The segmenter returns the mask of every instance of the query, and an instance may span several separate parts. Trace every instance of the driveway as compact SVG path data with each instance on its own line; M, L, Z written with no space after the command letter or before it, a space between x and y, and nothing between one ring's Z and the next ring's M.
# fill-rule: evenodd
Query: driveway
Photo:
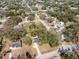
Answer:
M33 47L36 48L38 55L41 55L41 52L40 51L37 43L33 43Z

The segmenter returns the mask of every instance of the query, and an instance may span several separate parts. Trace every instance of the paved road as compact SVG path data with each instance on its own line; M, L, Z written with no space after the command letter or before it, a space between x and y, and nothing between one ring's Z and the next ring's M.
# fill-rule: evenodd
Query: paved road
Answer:
M58 50L57 50L43 54L36 56L37 59L46 59L52 57L56 57L54 56L60 57L58 53Z
M70 49L71 52L73 48L77 48L76 47L75 43L74 45L68 45L64 43L61 45L60 46L57 50L55 50L44 54L38 55L35 57L38 59L46 59L52 57L57 57L61 58L59 51L58 53L59 48L62 49L63 47L63 50Z
M41 52L40 51L37 43L33 43L33 47L36 48L38 55L41 55Z
M9 55L9 59L12 59L12 53L10 51Z

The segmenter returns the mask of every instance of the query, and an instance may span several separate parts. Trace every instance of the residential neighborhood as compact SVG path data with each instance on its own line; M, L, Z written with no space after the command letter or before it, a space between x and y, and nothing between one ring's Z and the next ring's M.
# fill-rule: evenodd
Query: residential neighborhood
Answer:
M79 0L0 0L0 59L79 59Z

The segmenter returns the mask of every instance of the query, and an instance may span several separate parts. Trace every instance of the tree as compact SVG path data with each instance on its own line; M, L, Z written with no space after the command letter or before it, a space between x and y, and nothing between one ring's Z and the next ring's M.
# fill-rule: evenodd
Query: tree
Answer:
M28 16L28 20L32 21L35 20L35 14L29 14Z
M20 39L26 35L26 33L24 29L23 28L19 30L19 29L12 30L11 33L8 34L10 35L9 38L10 40L15 41Z
M67 51L62 55L62 59L79 59L79 50L74 50L71 52Z
M31 45L32 44L32 40L30 36L30 35L27 34L27 35L22 38L23 43L27 45Z
M77 42L79 41L78 36L79 25L76 23L72 24L70 26L66 27L66 31L67 35L69 41L73 41L73 39L76 43Z
M3 43L3 34L4 33L0 32L0 53L1 51L3 46L2 41Z
M23 28L15 29L14 30L14 26L19 25L17 24L23 20L19 17L11 17L8 19L7 20L3 25L4 25L3 31L5 36L10 39L13 40L17 40L18 36L21 37L23 37L23 34L24 36L26 32L25 31Z
M48 42L51 47L56 46L58 46L60 44L61 40L61 34L59 33L55 30L51 29L49 33L48 31L47 38Z
M48 32L44 26L42 26L44 25L40 23L38 24L34 24L34 27L32 24L31 30L30 34L31 32L31 36L34 36L32 37L37 36L38 36L40 40L39 41L40 44L49 43L51 47L59 45L59 40L61 40L60 35L61 34L59 34L54 30L52 30Z
M12 31L15 24L14 25L14 21L9 18L3 25L4 25L3 31L4 29L4 35L7 37L11 36L9 35Z

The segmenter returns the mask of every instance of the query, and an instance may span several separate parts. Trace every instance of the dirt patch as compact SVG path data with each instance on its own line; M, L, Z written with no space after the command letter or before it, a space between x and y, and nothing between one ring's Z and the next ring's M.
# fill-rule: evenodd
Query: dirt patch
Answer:
M48 44L44 44L40 46L39 47L39 48L41 52L42 53L46 53L54 50L58 48L59 47L50 47L50 45Z

